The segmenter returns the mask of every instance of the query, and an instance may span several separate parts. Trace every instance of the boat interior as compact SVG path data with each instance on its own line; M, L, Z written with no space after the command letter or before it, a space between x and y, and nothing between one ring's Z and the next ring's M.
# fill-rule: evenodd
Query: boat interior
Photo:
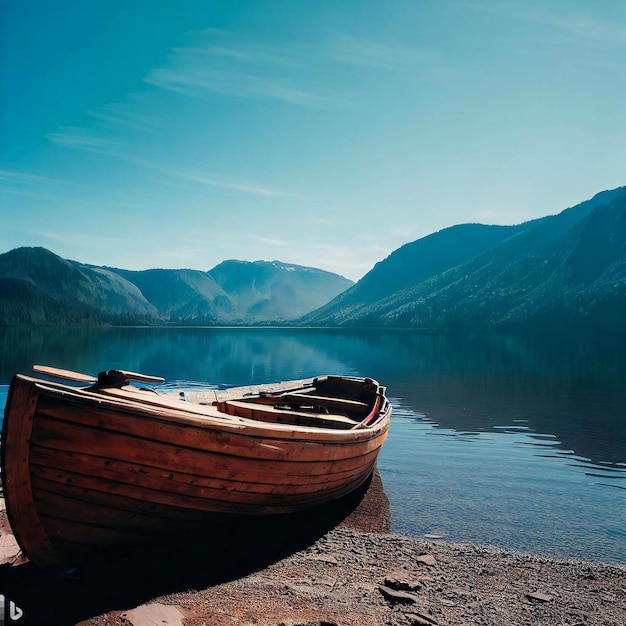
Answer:
M374 381L332 376L327 376L314 379L299 386L275 391L255 388L238 388L213 392L216 398L209 403L223 414L259 421L344 430L365 427L373 421L381 408L385 392ZM184 400L199 404L209 404L203 396L198 397L198 392L184 392Z
M103 394L155 406L178 407L187 412L216 416L220 415L262 422L340 430L347 430L371 427L388 406L384 388L372 379L340 376L322 376L310 379L223 389L207 389L171 391L152 386L140 386L135 383L149 383L157 385L164 382L163 378L120 370L112 370L101 372L95 377L56 368L35 365L32 370L54 377L90 383L83 391Z

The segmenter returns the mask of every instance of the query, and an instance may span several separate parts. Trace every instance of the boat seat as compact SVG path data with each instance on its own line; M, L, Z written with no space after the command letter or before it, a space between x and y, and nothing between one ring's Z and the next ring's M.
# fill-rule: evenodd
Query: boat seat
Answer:
M341 398L325 396L321 396L305 393L289 393L279 396L280 401L291 402L302 405L316 405L348 411L367 411L369 407L366 403L358 401Z
M303 425L307 424L333 428L352 428L356 421L344 416L324 413L314 413L274 407L269 405L263 405L251 402L233 400L218 404L219 409L230 415L262 421Z

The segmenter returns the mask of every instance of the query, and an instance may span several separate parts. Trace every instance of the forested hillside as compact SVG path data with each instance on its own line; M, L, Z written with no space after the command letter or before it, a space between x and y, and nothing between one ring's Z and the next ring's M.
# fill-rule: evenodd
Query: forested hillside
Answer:
M321 325L438 328L469 327L589 327L624 328L626 316L626 187L598 194L592 199L555 215L511 227L502 227L471 224L449 228L407 245L391 254L355 285L323 307L303 317L301 324Z

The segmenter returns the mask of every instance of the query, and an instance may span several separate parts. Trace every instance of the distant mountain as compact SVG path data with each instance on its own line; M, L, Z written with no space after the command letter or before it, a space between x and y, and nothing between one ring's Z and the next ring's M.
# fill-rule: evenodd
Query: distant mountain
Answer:
M209 271L156 269L141 271L131 271L111 268L107 269L134 284L157 310L160 317L172 323L185 324L210 324L282 322L295 319L327 302L354 283L336 274L313 268L274 261L257 261L253 262L229 260L221 263Z
M456 328L525 327L539 329L601 327L611 330L626 330L626 187L604 192L561 213L514 226L456 225L405 245L378 263L356 284L340 276L312 268L272 261L224 261L210 271L153 269L141 271L91 266L63 259L43 248L20 248L0 255L0 324L162 324L207 325L288 323L298 325L362 327Z
M20 248L0 255L0 325L23 324L156 324L169 323L194 325L205 324L241 324L281 322L296 318L325 303L354 283L341 276L313 268L274 262L225 261L209 272L186 269L178 270L156 269L137 271L87 265L63 259L43 248Z
M152 269L141 271L135 271L111 268L106 268L111 272L125 279L137 287L143 295L155 308L159 319L170 323L196 325L206 325L231 321L236 313L229 297L215 282L213 278L206 272L188 269L175 270L165 269Z
M262 261L250 262L229 260L223 262L209 271L209 275L215 280L216 284L228 294L234 310L244 319L255 321L282 320L293 320L327 302L355 283L341 276L313 268L274 261L270 262Z
M329 326L373 326L430 328L516 326L537 327L601 326L623 329L626 325L626 187L598 194L593 198L559 214L509 227L470 224L451 227L404 246L379 263L355 285L324 306L298 320L302 324Z
M132 324L153 323L157 314L156 309L143 296L138 288L119 276L100 269L76 265L43 248L19 248L0 255L0 325L23 324Z

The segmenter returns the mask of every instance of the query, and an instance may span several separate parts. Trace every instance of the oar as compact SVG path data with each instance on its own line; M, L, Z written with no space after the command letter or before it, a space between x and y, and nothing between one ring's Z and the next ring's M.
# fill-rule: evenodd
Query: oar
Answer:
M33 365L33 371L49 375L54 377L61 378L78 382L93 383L99 382L99 378L73 371L48 366L38 365ZM152 376L130 371L120 370L111 370L108 372L103 372L104 377L108 376L113 373L120 378L142 382L155 383L162 383L166 380L162 377Z
M165 378L156 376L148 375L143 374L135 372L123 370L111 370L118 372L128 379L133 380L140 382L161 383L165 382Z
M54 377L66 379L78 382L93 383L97 382L97 378L89 375L69 370L57 368L49 366L37 365L33 365L33 371L39 373L49 375Z

